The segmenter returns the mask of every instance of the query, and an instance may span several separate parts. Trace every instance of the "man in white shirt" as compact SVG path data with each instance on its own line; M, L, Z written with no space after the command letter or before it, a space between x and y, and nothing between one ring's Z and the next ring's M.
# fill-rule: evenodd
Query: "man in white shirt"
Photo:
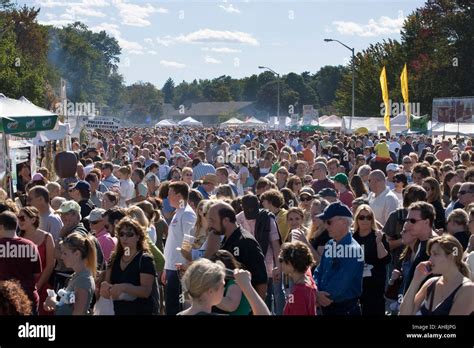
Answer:
M368 197L369 205L372 209L375 217L377 221L384 226L390 214L398 208L399 204L397 196L387 187L385 174L380 170L375 170L370 173L369 178L369 183L370 193Z
M166 315L175 315L181 311L181 306L182 302L180 298L181 292L180 280L177 272L176 264L182 264L187 263L185 259L177 248L181 248L185 233L189 235L196 222L197 217L193 210L187 203L189 192L188 184L181 182L172 182L169 186L168 200L171 206L177 210L168 228L168 235L164 251L165 262L166 290L166 296L165 300L166 306Z

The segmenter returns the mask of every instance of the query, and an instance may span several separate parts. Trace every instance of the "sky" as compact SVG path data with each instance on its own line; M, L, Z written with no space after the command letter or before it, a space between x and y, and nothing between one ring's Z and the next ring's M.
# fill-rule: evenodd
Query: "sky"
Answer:
M124 0L32 0L24 1L18 0L17 4L40 7L39 22L60 27L79 20L96 32L104 30L117 39L123 51L120 57L119 71L124 77L126 85L139 81L150 82L161 88L170 76L176 84L184 80L189 82L195 79L210 79L225 75L240 78L261 72L257 66L265 66L282 75L292 72L299 73L307 71L315 74L322 66L345 64L349 62L351 51L335 42L325 43L324 38L336 39L359 51L384 39L400 39L400 30L407 15L424 4L424 0L360 0L262 1L245 0L237 1L193 1L170 0L166 1Z

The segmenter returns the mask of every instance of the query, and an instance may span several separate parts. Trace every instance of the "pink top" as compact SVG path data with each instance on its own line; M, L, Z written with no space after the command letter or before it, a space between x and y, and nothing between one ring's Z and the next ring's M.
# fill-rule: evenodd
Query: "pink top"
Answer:
M267 276L272 277L272 271L274 266L273 255L273 250L271 242L279 240L280 237L276 223L273 218L270 223L271 231L270 230L269 242L267 252L265 256L265 263L267 272ZM245 230L251 234L255 237L255 228L256 220L247 220L245 217L244 212L240 212L242 213L237 214L236 219L238 224Z
M117 244L117 240L116 238L111 236L107 229L106 230L105 228L97 233L96 232L96 237L101 247L104 256L104 260L107 262L109 261L111 254Z

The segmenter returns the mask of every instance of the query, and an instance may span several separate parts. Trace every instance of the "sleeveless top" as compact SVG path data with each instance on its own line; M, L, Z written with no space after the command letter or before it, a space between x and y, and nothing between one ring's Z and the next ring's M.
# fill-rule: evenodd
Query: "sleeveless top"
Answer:
M420 311L420 315L448 315L452 307L454 300L456 294L463 284L463 282L446 298L434 309L433 308L434 297L437 281L439 278L431 284L430 284L427 290L427 295L421 306ZM429 297L430 299L429 308L427 305L427 301Z

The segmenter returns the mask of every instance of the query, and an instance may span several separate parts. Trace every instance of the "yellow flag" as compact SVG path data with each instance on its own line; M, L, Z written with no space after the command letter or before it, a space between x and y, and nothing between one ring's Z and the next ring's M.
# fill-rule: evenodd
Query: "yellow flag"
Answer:
M385 66L384 66L381 73L380 77L380 81L383 101L385 105L384 124L388 132L390 132L390 111L389 98L387 82L386 71Z
M401 86L402 95L404 100L405 106L405 112L407 116L407 127L409 130L410 126L410 118L411 114L409 102L408 81L407 65L405 64L401 74L400 76Z

